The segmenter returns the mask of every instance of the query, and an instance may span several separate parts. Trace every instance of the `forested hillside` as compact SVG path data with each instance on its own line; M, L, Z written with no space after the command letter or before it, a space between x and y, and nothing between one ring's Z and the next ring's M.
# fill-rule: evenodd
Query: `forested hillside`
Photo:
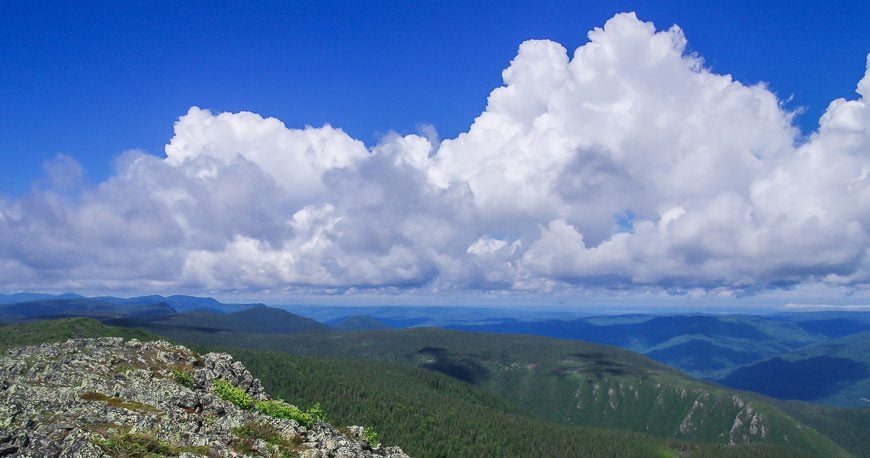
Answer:
M300 405L322 404L329 420L336 424L364 423L380 433L379 440L400 444L414 456L581 456L585 455L604 456L800 456L807 453L788 447L766 444L740 445L733 447L717 444L668 440L643 434L596 428L564 425L533 418L526 412L503 399L473 385L435 371L370 360L302 357L282 352L234 349L231 353L243 361L273 395ZM35 322L3 329L14 329L16 333L5 333L4 346L18 346L40 340L47 342L62 341L72 337L120 336L153 339L159 336L134 330L105 326L94 320L84 318ZM835 456L844 452L834 448L827 450Z
M72 318L66 319L39 321L26 324L7 325L0 327L0 352L15 347L51 342L59 342L74 338L107 337L121 337L127 339L135 338L141 340L155 340L161 337L151 333L135 329L107 326L93 319L87 318Z
M673 369L630 351L594 344L524 335L485 334L422 328L395 330L318 333L262 336L254 334L224 333L205 333L175 328L163 330L179 341L194 345L229 345L278 351L298 355L340 357L388 362L440 372L500 397L525 414L535 418L567 425L592 426L651 434L664 438L728 444L745 442L779 444L819 454L836 454L838 449L829 439L795 420L760 397L731 391L690 379Z
M739 368L721 382L737 388L763 393L781 399L811 401L845 407L870 406L870 331L865 331L788 352Z
M451 450L477 450L473 444L486 444L494 450L528 451L532 449L549 450L556 456L583 448L595 449L597 442L627 444L630 451L690 450L700 454L739 452L766 455L801 451L815 455L836 455L845 453L814 427L860 456L866 441L845 419L866 423L867 413L849 416L836 409L818 412L789 404L787 413L763 397L735 392L686 378L681 373L628 350L581 342L520 335L481 334L434 329L299 333L280 324L296 322L285 312L253 308L242 313L218 314L195 312L172 316L220 316L222 327L192 326L181 320L170 325L158 317L136 320L124 318L115 321L142 326L152 332L107 326L91 319L66 319L5 326L3 346L80 337L111 335L149 339L161 335L204 351L219 347L243 358L276 392L305 406L319 400L342 421L370 424L417 455L436 442ZM272 334L231 331L265 322L277 315ZM515 433L504 437L506 426ZM530 437L516 431L533 431Z

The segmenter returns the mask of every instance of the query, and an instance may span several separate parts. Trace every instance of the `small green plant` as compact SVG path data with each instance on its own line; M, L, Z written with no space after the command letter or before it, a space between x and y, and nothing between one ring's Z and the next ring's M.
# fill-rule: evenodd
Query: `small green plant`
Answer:
M326 416L319 402L317 402L312 406L307 409L306 414L310 416L313 420L322 422L325 421Z
M231 402L243 409L250 409L255 406L253 398L240 388L223 379L215 379L213 382L214 389L216 394L223 399Z
M325 416L319 402L305 411L304 411L293 405L289 404L282 400L268 400L256 402L256 410L264 414L276 418L296 420L301 425L308 427L317 421L324 421Z
M379 446L378 433L372 429L366 427L365 432L366 438L370 446L375 447Z
M172 374L176 383L185 387L192 389L195 387L194 375L192 371L180 369L173 369Z

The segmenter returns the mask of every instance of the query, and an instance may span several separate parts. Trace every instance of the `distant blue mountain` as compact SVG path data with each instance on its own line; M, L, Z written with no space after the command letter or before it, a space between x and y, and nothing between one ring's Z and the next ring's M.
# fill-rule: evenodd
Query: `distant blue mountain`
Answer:
M327 330L328 326L313 320L280 309L259 304L224 304L214 299L180 295L166 296L155 295L124 298L106 296L90 298L72 294L56 295L23 293L16 295L4 296L13 299L30 299L19 302L0 304L0 322L13 323L60 318L87 317L122 326L148 326L160 328L209 330L214 332L231 331L251 333L278 334Z
M213 298L182 295L163 296L159 295L153 295L125 298L110 296L88 297L73 293L55 294L22 292L13 294L5 295L0 294L0 305L45 300L88 300L108 304L132 306L138 305L167 304L178 311L184 311L198 309L209 310L222 313L228 313L264 305L259 303L241 304L232 304L222 303Z
M639 321L633 316L632 322L624 323L618 321L614 324L593 324L591 317L572 320L555 320L522 322L513 320L477 325L450 325L449 329L489 332L531 334L559 338L575 339L620 346L643 352L672 339L683 336L700 335L710 338L719 337L737 339L760 340L768 338L759 325L757 317L743 316L715 316L699 315L651 316ZM804 344L807 339L795 337L794 347ZM773 321L773 325L795 327L789 323L785 325Z
M228 304L222 303L213 298L182 295L173 295L168 297L157 295L150 295L127 298L105 297L94 298L103 301L120 304L133 304L140 305L161 302L167 303L179 311L185 311L197 309L226 313L243 310L249 308L264 305L259 303L245 304Z
M567 339L575 339L618 346L643 353L652 358L702 378L722 379L738 367L809 345L824 343L832 338L850 335L870 329L869 313L863 315L826 313L822 314L782 314L774 316L734 315L676 315L662 316L624 315L580 318L569 320L519 321L513 319L477 324L451 324L447 328L467 331L528 334Z
M832 340L824 343L809 346L769 358L737 369L719 382L730 387L758 392L777 398L818 402L845 407L870 407L870 331L867 331Z
M803 321L796 321L797 325L808 332L815 334L823 335L830 338L837 338L865 331L870 330L870 323L867 323L853 319L847 318L832 318L828 319Z
M235 312L223 313L201 309L190 310L182 313L160 316L139 316L108 320L107 323L120 326L143 328L166 335L183 335L189 331L215 333L226 331L244 333L269 334L288 334L319 331L324 331L330 328L324 324L289 312L282 309L260 305Z
M653 359L684 370L690 372L716 371L729 368L736 364L746 364L756 361L763 356L760 352L741 350L715 344L712 340L696 339L650 351L645 354Z
M337 330L348 331L372 330L385 329L389 328L388 325L381 321L366 315L356 315L348 317L340 318L326 323Z
M21 293L17 293L6 295L0 293L0 304L9 304L23 302L46 299L83 299L86 297L72 293L67 293L55 295L51 294L37 293L23 292Z
M176 314L176 310L164 302L145 304L116 304L95 299L53 299L41 299L0 305L0 322L18 322L36 320L75 317L88 317L100 319L105 319L129 316L147 316Z

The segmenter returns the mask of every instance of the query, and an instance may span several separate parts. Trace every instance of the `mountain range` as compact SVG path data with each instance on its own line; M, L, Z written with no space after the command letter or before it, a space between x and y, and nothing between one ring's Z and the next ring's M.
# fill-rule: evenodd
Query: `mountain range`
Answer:
M32 335L34 326L69 326L77 320L42 321L46 318L88 316L130 332L145 332L196 348L222 349L236 355L286 399L316 398L349 418L355 415L385 432L412 455L425 454L425 427L437 413L454 419L454 424L440 432L441 445L457 450L475 450L473 443L500 444L499 421L518 421L546 436L566 428L592 428L593 435L613 430L630 436L636 445L648 440L651 448L712 447L718 455L749 446L753 453L865 456L870 444L862 432L870 423L870 410L867 406L867 320L863 314L787 314L767 316L745 315L620 315L534 321L476 315L472 321L452 321L447 328L386 328L402 318L395 309L390 319L369 315L335 316L326 324L279 309L255 304L178 310L163 300L152 303L66 297L0 305L1 321L22 323L1 328L5 337ZM455 438L456 428L471 427L457 417L460 407L479 410L489 423L488 441ZM399 416L408 402L433 415L410 420ZM438 407L414 398L436 386ZM775 398L808 400L858 408L846 409ZM335 386L291 382L291 380L335 380Z

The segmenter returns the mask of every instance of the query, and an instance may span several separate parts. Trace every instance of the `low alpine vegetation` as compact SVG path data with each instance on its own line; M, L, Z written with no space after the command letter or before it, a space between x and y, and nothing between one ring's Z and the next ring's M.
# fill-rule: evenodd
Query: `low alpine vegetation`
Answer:
M213 384L216 394L223 399L231 402L242 409L249 410L253 408L266 415L276 418L294 420L303 426L310 427L316 422L325 421L325 415L319 403L315 404L304 411L294 405L289 404L280 399L256 401L242 389L223 379L215 379Z
M224 400L231 402L240 408L248 410L254 407L254 399L242 389L223 379L215 379L213 382L214 389L217 395Z
M178 369L173 369L172 372L174 380L179 384L187 388L193 389L195 385L194 377L193 372L188 370Z
M260 412L271 417L285 419L291 419L296 421L303 426L309 427L318 421L325 421L325 416L322 409L318 403L304 411L293 405L289 404L282 400L276 399L256 402L255 408Z
M373 447L377 447L379 443L378 437L378 433L372 429L365 427L365 435L369 445Z

